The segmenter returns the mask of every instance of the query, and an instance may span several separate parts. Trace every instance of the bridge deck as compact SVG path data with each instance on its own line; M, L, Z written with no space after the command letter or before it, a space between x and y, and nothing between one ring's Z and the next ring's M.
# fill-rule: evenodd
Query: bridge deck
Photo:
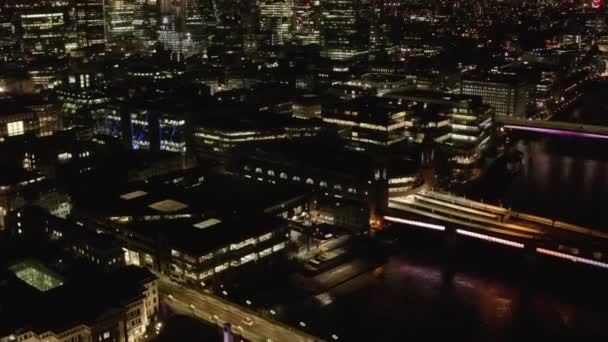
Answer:
M406 196L393 198L389 200L390 215L385 216L385 220L408 225L444 231L451 227L456 227L454 231L458 234L519 248L534 247L537 252L571 260L608 268L608 260L604 260L608 254L608 233L603 232L542 217L519 212L506 208L474 201L440 192L423 189L416 193ZM579 255L590 255L590 259L584 258Z
M519 130L524 130L552 134L574 136L586 138L608 139L608 127L606 126L583 124L560 121L540 120L530 120L523 118L499 116L495 119L507 128Z

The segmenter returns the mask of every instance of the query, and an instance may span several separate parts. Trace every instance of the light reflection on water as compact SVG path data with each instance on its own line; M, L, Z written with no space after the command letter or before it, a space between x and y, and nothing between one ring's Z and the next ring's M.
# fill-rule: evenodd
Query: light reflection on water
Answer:
M605 310L598 312L587 308L585 304L577 302L577 298L563 298L541 290L529 291L525 281L511 277L502 278L480 272L473 274L457 271L449 281L444 276L445 269L439 261L422 261L406 256L392 256L383 267L383 276L362 277L358 286L349 293L348 284L336 291L340 293L330 312L331 317L346 316L348 329L340 331L345 337L370 338L392 338L396 336L408 336L416 340L423 338L464 338L475 341L497 340L506 341L527 336L527 329L535 329L533 335L542 339L564 335L579 336L608 337L608 332L602 331L604 323L608 318ZM384 322L382 332L372 327ZM341 325L345 322L337 318L332 324ZM363 315L366 319L356 320L357 315Z
M483 182L466 195L496 202L501 202L517 210L601 229L608 230L608 216L599 214L603 211L608 198L608 142L575 138L565 138L535 134L522 134L514 133L515 147L523 153L521 170L514 176L498 175L499 171L493 170Z

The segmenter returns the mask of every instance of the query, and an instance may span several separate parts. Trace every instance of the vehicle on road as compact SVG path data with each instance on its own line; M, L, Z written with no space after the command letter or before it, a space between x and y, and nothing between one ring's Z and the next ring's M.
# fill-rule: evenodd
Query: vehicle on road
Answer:
M252 326L253 324L253 322L250 317L246 317L241 321L245 324L249 326Z

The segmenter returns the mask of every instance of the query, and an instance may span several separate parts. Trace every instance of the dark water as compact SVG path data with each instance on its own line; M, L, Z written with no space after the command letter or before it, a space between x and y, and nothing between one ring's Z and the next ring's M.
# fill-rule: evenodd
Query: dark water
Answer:
M505 176L498 170L491 170L487 178L470 193L471 197L505 205L518 210L608 231L608 216L604 212L608 198L608 141L598 140L588 140L524 133L514 133L512 137L518 150L523 151L522 170L514 176Z
M608 197L608 140L573 138L530 133L512 132L511 138L517 149L524 153L522 171L513 177L506 177L497 170L491 170L487 178L468 194L476 198L504 204L520 211L532 213L608 231L608 215L604 214ZM590 82L586 87L586 91L577 105L569 111L558 115L557 120L589 124L608 125L608 82Z
M604 295L608 284L608 277L605 272L582 268L575 264L559 263L544 259L531 263L518 251L466 241L461 242L446 254L447 246L436 237L415 232L406 232L401 235L402 245L380 266L328 291L332 303L324 305L309 297L282 306L282 318L295 327L301 321L307 322L306 330L329 341L332 333L340 336L340 341L431 341L446 340L469 341L542 341L571 339L577 341L608 341L608 297ZM269 291L276 301L280 301L280 287Z

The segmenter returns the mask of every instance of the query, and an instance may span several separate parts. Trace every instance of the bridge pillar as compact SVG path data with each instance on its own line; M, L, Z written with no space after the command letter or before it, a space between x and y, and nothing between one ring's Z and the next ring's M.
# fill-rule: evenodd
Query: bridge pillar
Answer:
M537 280L536 274L538 269L538 257L536 252L534 248L527 248L524 252L524 275L531 285Z
M452 287L453 281L455 274L455 267L454 262L458 256L459 241L454 231L447 231L444 237L443 245L444 245L441 256L442 272L442 285L445 287Z

